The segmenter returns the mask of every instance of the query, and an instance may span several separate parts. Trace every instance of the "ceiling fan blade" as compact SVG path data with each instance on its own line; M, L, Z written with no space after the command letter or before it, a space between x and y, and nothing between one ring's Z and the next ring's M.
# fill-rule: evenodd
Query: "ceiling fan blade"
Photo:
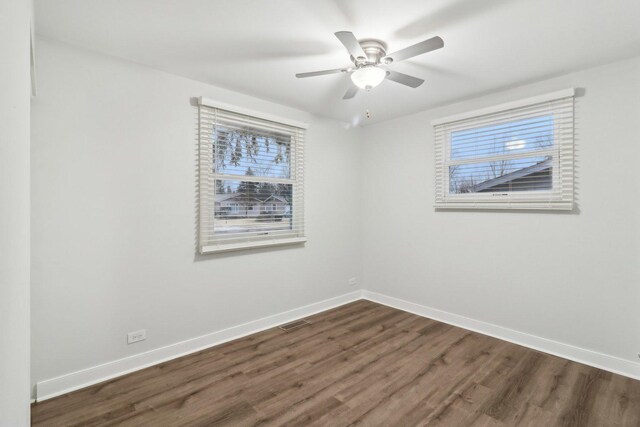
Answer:
M392 53L382 58L382 62L388 64L392 62L396 62L411 58L443 47L445 42L439 37L437 36L429 39Z
M349 99L353 98L356 94L358 92L359 88L353 84L352 84L346 92L344 96L343 95L343 100Z
M367 56L356 38L352 32L345 31L335 32L336 36L345 47L353 58L357 59L366 60Z
M318 71L314 72L300 73L296 74L297 79L298 78L303 78L317 76L324 75L341 73L346 72L348 72L352 69L348 68L345 68L347 69L337 69Z
M425 80L421 79L401 73L393 71L387 71L387 75L386 78L390 80L410 87L415 88L419 87Z

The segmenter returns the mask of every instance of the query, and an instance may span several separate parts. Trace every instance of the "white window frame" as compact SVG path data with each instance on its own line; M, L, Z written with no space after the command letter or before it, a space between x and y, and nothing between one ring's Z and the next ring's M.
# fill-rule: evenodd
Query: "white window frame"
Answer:
M575 89L571 88L547 94L443 118L432 121L435 143L435 209L513 209L536 210L572 210L574 201L574 105ZM479 123L478 127L535 117L541 114L548 114L554 116L554 145L548 149L509 155L481 156L460 160L452 160L450 146L451 134L457 130ZM552 190L451 194L449 188L449 166L464 163L489 162L498 160L527 158L533 156L551 156Z
M232 251L262 247L283 245L300 244L307 241L304 232L304 137L309 124L298 121L215 101L201 96L198 100L199 109L199 253L204 254ZM204 108L210 115L211 109L243 115L250 119L260 120L269 122L275 126L284 126L295 129L295 137L291 149L293 157L290 166L290 179L272 179L276 182L293 185L292 209L295 214L291 217L292 225L292 232L278 233L262 233L258 236L249 232L247 238L239 237L232 241L220 239L216 239L213 230L215 220L214 215L215 179L229 179L238 180L240 176L217 174L213 172L212 163L212 154L211 126L210 119L205 119L203 115Z

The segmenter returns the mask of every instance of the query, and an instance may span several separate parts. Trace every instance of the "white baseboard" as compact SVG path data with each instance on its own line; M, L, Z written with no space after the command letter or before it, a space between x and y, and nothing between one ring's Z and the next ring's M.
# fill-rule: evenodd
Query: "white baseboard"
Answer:
M521 332L493 324L473 319L404 300L370 291L362 290L363 298L378 303L449 324L523 346L618 374L640 380L640 363L622 359L617 357L582 348Z
M361 299L368 300L415 314L537 350L632 378L640 380L640 364L627 360L540 337L411 302L370 291L359 290L353 292L236 326L160 348L64 375L38 383L36 388L37 400L41 401L173 359L302 318Z
M189 354L261 331L355 301L362 299L362 291L358 290L353 292L298 308L191 339L89 368L39 382L36 387L36 398L38 402L57 396L154 365Z

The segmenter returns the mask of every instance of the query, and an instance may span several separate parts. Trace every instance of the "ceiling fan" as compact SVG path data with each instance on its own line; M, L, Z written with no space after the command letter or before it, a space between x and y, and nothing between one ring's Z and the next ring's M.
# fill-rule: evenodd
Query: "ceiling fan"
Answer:
M426 53L443 47L444 43L442 39L436 36L390 54L386 54L386 44L378 40L369 39L358 41L352 32L342 31L334 33L350 54L350 60L354 63L353 67L295 74L297 78L304 78L330 74L349 73L353 83L342 99L352 99L360 89L369 90L379 85L385 78L410 87L416 88L422 84L424 80L398 72L386 70L381 67Z

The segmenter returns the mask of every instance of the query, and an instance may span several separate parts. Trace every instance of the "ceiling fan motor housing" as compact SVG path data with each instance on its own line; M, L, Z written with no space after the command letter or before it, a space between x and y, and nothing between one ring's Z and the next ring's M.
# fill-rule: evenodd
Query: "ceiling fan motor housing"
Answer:
M369 64L379 64L381 59L386 55L386 44L381 41L373 39L360 40L359 43L360 45L368 57L364 60L357 58L351 57L352 62L358 67Z

